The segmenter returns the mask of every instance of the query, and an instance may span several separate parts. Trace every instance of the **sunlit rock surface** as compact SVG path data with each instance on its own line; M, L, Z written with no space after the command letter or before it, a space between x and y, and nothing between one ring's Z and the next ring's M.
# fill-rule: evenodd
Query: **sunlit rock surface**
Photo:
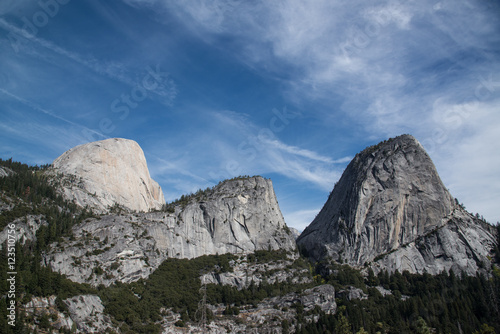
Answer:
M298 245L311 257L317 260L328 258L355 266L373 265L375 271L386 269L392 272L407 270L416 273L428 272L434 274L451 269L472 275L482 267L490 267L488 258L495 243L495 231L490 225L480 222L459 206L443 184L432 161L419 142L411 135L402 135L366 149L355 156L334 188L322 210L297 240Z
M114 138L90 143L75 147L65 152L52 163L57 174L55 180L65 197L83 207L88 206L98 212L108 212L110 208L117 204L132 211L141 211L146 212L150 210L160 209L165 203L164 195L160 186L151 178L143 151L135 141L118 138Z

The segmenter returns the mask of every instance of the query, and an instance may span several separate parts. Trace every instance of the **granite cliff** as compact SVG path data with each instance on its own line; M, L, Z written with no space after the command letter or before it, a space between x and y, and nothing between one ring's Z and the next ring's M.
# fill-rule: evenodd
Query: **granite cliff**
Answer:
M297 244L311 257L316 260L328 258L357 267L371 265L376 272L387 268L390 272L408 270L414 273L427 272L435 275L443 270L452 270L473 275L480 269L488 269L490 265L489 257L495 245L495 230L492 226L477 219L463 209L444 186L431 159L417 140L409 135L402 135L366 149L355 156L334 188L322 210L297 240Z
M115 281L130 282L147 277L167 258L193 258L210 254L247 254L259 250L278 250L295 251L296 245L292 234L286 225L278 205L271 181L258 176L227 180L212 188L184 198L180 201L170 204L165 211L145 213L132 213L120 215L104 215L98 218L90 218L81 224L73 228L73 236L52 245L50 251L45 254L44 262L54 270L64 274L73 281L90 283L96 286L100 284L109 285Z
M164 197L161 187L150 176L145 157L143 151L135 141L118 138L114 138L90 143L75 147L65 152L53 162L54 172L54 179L65 198L83 207L87 206L97 212L107 213L112 206L119 205L131 211L147 211L161 208L165 203Z

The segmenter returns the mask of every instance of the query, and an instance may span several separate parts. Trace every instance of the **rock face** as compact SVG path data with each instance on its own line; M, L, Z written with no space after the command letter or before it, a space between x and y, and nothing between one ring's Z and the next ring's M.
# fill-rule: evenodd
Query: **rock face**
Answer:
M294 239L297 239L300 235L300 231L294 228L290 228L291 231L293 236L294 236Z
M44 216L40 215L26 215L25 217L16 219L11 222L15 227L16 233L14 237L16 241L18 241L23 245L28 241L36 240L36 233L40 227L48 225L47 221L45 220ZM9 228L4 228L0 233L0 250L4 242L7 241L9 233ZM1 200L0 203L1 206Z
M67 199L73 200L82 207L88 206L101 213L106 212L112 207L117 204L133 211L148 211L152 209L160 209L165 203L163 193L158 183L151 179L143 151L135 141L124 139L114 138L81 145L66 151L52 163L56 172L60 174L55 179L59 181L62 192Z
M37 318L39 322L44 315L48 317L51 326L62 331L69 331L77 333L102 333L109 331L116 330L113 325L109 316L104 313L104 307L99 297L95 295L80 295L69 298L62 301L66 307L63 313L57 303L57 297L53 295L48 297L33 297L30 302L24 305L24 309L27 315ZM30 326L30 332L37 332L36 327Z
M65 329L71 330L75 326L73 321L69 315L65 314L59 310L56 303L57 297L54 295L46 297L33 297L28 303L24 305L24 309L27 315L31 316L35 318L40 318L45 315L51 315L48 317L56 320L51 321L51 325L55 328L60 329L67 328ZM30 328L30 332L36 332L34 327Z
M68 310L72 320L76 323L78 332L87 333L103 333L109 329L113 329L113 325L109 316L104 313L104 307L100 298L95 295L80 295L64 300L64 303L68 306Z
M15 173L11 170L12 169L5 167L1 167L0 165L0 177L7 177L13 174Z
M115 281L130 282L147 277L167 258L194 258L204 255L220 253L247 254L259 250L281 250L295 251L296 245L293 237L285 223L275 196L271 181L260 177L252 177L226 181L211 189L193 196L171 206L164 212L139 213L123 215L107 215L100 218L92 218L73 228L74 239L52 245L51 251L45 255L45 263L74 281L91 283L96 286L100 284L109 285Z
M355 156L342 175L319 214L298 238L297 243L313 258L318 260L328 257L337 261L360 267L366 264L373 264L374 269L382 270L438 273L444 270L464 271L473 275L478 268L489 262L487 258L495 243L495 231L490 225L479 222L458 205L443 184L430 158L417 140L409 135L402 135L366 149Z
M411 272L437 274L443 271L453 270L457 274L463 272L469 275L474 275L478 272L488 273L491 265L489 258L493 258L492 250L495 244L495 230L488 224L478 220L464 210L458 207L454 211L446 225L436 229L425 235L420 237L396 250L383 255L373 266L374 271L378 272L385 269L390 272L407 270Z
M294 266L294 262L298 257L298 253L291 253L286 260L275 261L271 261L263 263L250 263L247 256L243 256L232 262L230 271L222 273L211 272L201 276L201 281L206 284L213 284L226 285L235 287L239 290L247 288L252 284L259 285L263 282L270 284L289 282L293 284L305 284L312 283L313 279L309 274L309 268L300 267L298 268Z
M210 323L203 329L197 325L188 325L188 328L183 328L175 327L174 323L180 318L180 314L173 314L167 311L164 317L162 332L164 334L191 333L208 333L212 334L229 333L246 333L250 334L273 333L296 333L297 329L295 324L297 316L297 305L303 305L303 316L305 321L309 323L317 322L319 318L319 311L328 314L335 314L337 307L335 289L332 285L325 284L301 291L300 293L293 292L278 297L266 298L257 304L249 305L238 308L238 314L230 316L225 315L226 305L222 304L214 305L207 305L214 316ZM283 330L283 324L285 321L289 326L288 331ZM310 312L314 314L307 314Z

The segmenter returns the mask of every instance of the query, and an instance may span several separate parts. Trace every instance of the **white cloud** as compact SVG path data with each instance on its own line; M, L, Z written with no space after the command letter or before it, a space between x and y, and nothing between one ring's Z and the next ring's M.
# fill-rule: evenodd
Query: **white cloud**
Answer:
M438 104L436 108L441 110L445 118L439 118L440 131L439 136L427 141L427 147L432 147L431 156L436 164L444 183L450 190L451 194L463 202L469 211L483 215L488 220L493 223L500 221L500 213L498 209L498 200L500 196L500 157L500 116L498 112L498 100L487 103L481 102L472 102L459 105L448 105Z
M280 64L288 64L287 71L292 70L289 88L307 97L307 91L322 90L323 95L342 95L344 99L366 99L368 105L381 96L381 92L395 99L405 99L412 92L402 91L403 86L423 79L425 67L444 60L453 60L454 54L468 48L486 49L484 34L495 32L496 23L490 20L492 14L479 4L466 3L458 4L453 1L441 1L438 15L434 9L435 2L374 1L368 4L364 1L352 1L348 4L326 0L311 1L286 0L269 2L265 1L249 2L238 0L184 1L153 0L149 1L129 0L137 4L144 3L150 5L162 6L182 19L186 26L194 27L206 42L218 43L209 36L216 35L237 37L239 49L237 56L258 69L269 71L279 71Z
M383 4L378 6L372 7L367 8L364 12L365 17L369 20L372 20L372 27L368 26L367 33L371 32L375 34L378 28L377 25L386 26L391 23L395 23L400 29L408 29L413 14L409 7L404 5L397 1Z
M226 135L233 136L237 134L237 140L228 142L225 137L218 141L226 172L232 176L236 174L246 174L250 171L261 173L277 173L296 180L311 183L323 190L331 190L332 183L339 177L343 167L334 165L345 163L346 157L335 160L311 150L289 145L278 139L277 135L268 128L259 128L246 117L235 113L217 113L217 118L223 121L222 127L226 129ZM227 129L234 129L229 134Z
M326 156L322 156L315 152L306 149L302 149L295 146L286 145L278 140L274 139L275 140L264 139L262 142L263 145L268 145L279 150L283 152L290 153L290 154L302 157L320 162L333 164L335 162L331 158Z

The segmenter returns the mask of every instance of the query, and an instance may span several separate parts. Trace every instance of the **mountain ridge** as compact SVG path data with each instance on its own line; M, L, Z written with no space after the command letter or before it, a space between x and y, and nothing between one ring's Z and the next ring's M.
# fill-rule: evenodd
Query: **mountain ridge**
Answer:
M202 196L194 194L154 212L140 213L110 214L88 219L73 228L73 237L64 239L52 245L50 250L44 256L44 262L54 270L63 274L75 282L108 285L116 281L131 282L148 277L166 258L196 258L204 255L227 254L247 254L260 250L283 250L296 253L296 245L292 234L285 223L276 199L271 180L257 176L223 181Z

